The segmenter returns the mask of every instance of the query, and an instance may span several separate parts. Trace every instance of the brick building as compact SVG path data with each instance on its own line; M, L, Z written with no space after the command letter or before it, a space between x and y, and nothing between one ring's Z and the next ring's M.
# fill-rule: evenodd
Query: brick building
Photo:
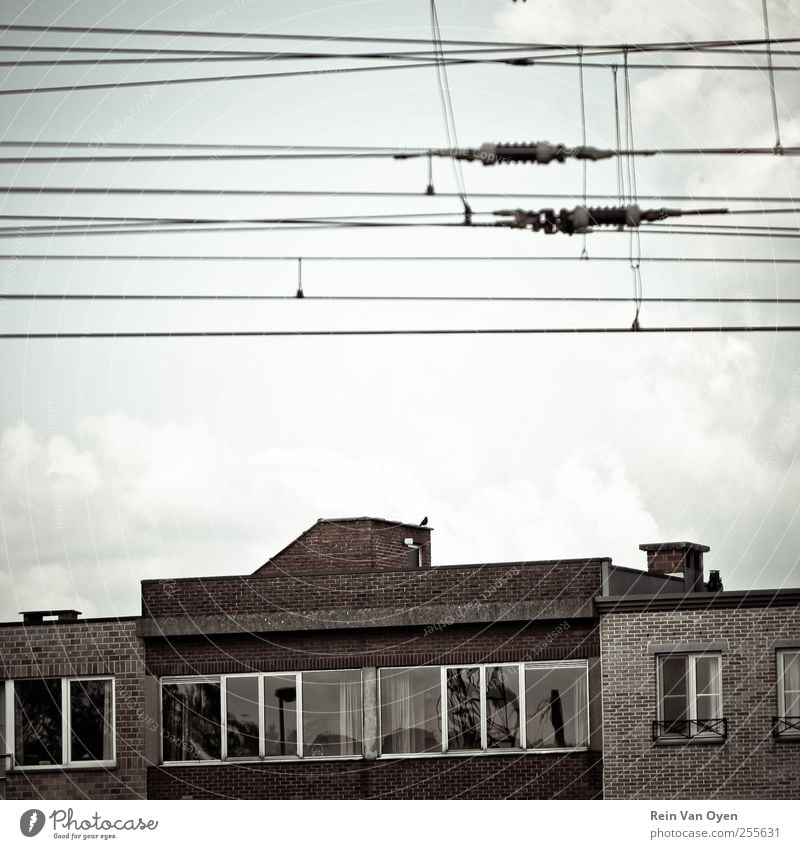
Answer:
M662 593L625 592L622 585L613 586L611 595L597 600L601 623L604 753L604 798L731 798L797 799L800 795L800 589L705 592L702 586L702 554L709 549L685 543L647 547L650 574L681 575L686 586L675 584Z
M709 796L706 779L689 776L707 751L725 752L734 783L757 726L764 733L736 790L746 796L770 759L780 764L779 794L797 793L800 747L787 744L799 736L800 693L793 690L799 639L796 596L747 594L752 604L738 611L740 593L708 592L703 579L702 546L683 544L648 546L648 571L615 566L608 558L432 566L429 527L363 518L319 521L251 575L143 581L141 616L124 620L81 620L68 610L49 622L40 614L0 626L4 710L0 710L0 732L7 755L0 788L10 798L580 798L680 795L683 789ZM737 682L777 692L776 663L782 664L781 705L754 700ZM753 633L746 611L754 611L769 628ZM772 737L773 716L781 717L780 737ZM671 688L662 693L658 677L668 674ZM762 669L752 666L759 651L767 658ZM721 674L724 696L714 689ZM711 732L721 738L702 746Z

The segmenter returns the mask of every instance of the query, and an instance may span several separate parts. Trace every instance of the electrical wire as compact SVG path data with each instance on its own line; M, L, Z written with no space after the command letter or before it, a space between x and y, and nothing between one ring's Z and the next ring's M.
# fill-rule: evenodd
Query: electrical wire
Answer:
M215 197L236 196L271 197L310 197L319 196L331 198L349 197L421 198L429 196L423 191L311 189L307 190L255 189L239 189L219 188L215 189L132 187L104 187L0 186L0 195L27 194L56 195L98 195L118 196L122 195L157 196L211 196ZM692 195L640 195L639 199L643 201L753 203L800 203L800 196L766 196ZM515 193L469 192L472 198L576 199L576 193ZM616 201L622 206L623 201L620 195L588 193L587 199ZM458 198L458 193L436 192L434 198ZM737 211L730 210L729 215Z
M464 296L420 295L309 295L304 292L302 296L294 295L246 294L165 294L161 293L141 294L116 294L72 293L62 294L20 293L0 294L0 300L19 301L304 301L353 301L378 302L382 301L441 302L464 302L599 303L632 303L631 297L581 296ZM663 297L659 298L644 298L642 302L681 304L695 303L714 304L756 304L779 305L800 304L800 298L717 297Z
M217 31L106 27L86 27L55 25L0 24L0 32L20 32L125 35L206 38L288 40L295 41L409 44L432 45L433 41L429 39L402 37L294 34ZM693 49L753 46L767 43L774 44L797 43L800 38L789 38L706 40L696 41L625 43L589 45L583 47L636 51L658 47L662 49ZM449 45L484 47L523 47L535 49L574 50L575 44L563 45L529 42L520 42L448 39L441 43Z
M142 254L13 254L0 254L0 261L116 261L137 262L142 261L189 262L228 261L240 263L247 262L296 262L301 259L304 263L317 262L389 262L393 264L404 262L568 262L579 261L579 257L572 255L547 256L542 254L522 256L494 255L490 256L446 255L404 255L390 256L347 255L309 256L190 254L168 255ZM651 263L744 264L795 265L800 264L800 258L708 256L645 256L641 261ZM589 259L592 263L606 262L624 263L629 261L628 256L594 256Z
M397 149L395 153L382 149L357 149L352 152L345 152L321 147L318 152L288 153L240 153L232 154L216 153L179 155L173 154L60 156L50 157L29 156L17 157L0 157L0 164L75 164L95 162L118 162L131 163L154 162L234 161L273 160L356 159L395 158L400 155L405 159L433 155L442 156L452 152L434 148L428 149ZM620 156L686 155L699 156L724 155L775 155L774 147L734 147L625 149L613 151L613 155ZM782 155L791 156L800 155L800 145L781 148ZM290 144L283 149L293 149Z
M672 326L631 328L615 326L605 327L549 327L485 328L463 329L458 328L434 329L303 330L268 330L168 331L103 331L0 333L1 340L85 339L92 338L105 339L179 338L306 337L448 336L553 335L604 335L636 333L661 334L687 333L691 334L710 333L765 333L800 332L800 325L735 325L721 326Z

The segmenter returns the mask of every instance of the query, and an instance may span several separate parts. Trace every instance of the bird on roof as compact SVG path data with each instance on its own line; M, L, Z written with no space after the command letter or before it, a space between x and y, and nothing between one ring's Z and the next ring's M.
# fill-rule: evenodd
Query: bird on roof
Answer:
M421 526L426 526L428 523L428 518L426 515L421 521L419 524Z

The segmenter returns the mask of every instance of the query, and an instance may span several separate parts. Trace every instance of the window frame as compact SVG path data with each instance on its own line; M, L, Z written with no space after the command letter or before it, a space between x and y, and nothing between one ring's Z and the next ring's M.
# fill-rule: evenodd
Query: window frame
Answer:
M197 675L172 675L159 678L159 765L167 767L194 767L206 765L219 765L229 763L266 763L331 760L356 760L364 758L363 669L354 667L348 667L344 669L229 673ZM361 750L360 754L311 756L303 754L303 676L305 672L358 672L361 701L359 743ZM164 756L163 690L164 684L207 683L218 684L220 688L220 758L199 760L167 761ZM245 677L258 678L259 740L259 756L227 757L227 679ZM266 747L264 713L264 679L269 677L295 678L297 695L297 729L296 754L266 755Z
M723 694L722 651L678 651L655 655L656 667L656 710L657 722L662 725L666 722L663 709L664 705L663 679L662 664L665 659L686 658L686 675L687 721L689 725L689 736L676 733L667 733L660 728L657 737L654 733L654 743L690 742L695 740L709 742L723 742L726 738ZM718 717L698 717L697 712L698 697L697 690L697 662L702 658L715 658L717 666L718 690L715 695L718 701ZM701 720L713 720L723 722L723 731L700 731L691 734L693 724Z
M10 771L47 771L71 769L108 769L117 767L116 694L116 680L114 675L86 675L65 677L56 675L31 678L6 679L4 683L5 697L5 742L7 752L10 756L11 766ZM17 681L45 681L48 680L60 680L61 696L61 762L51 764L27 765L16 763L16 752L15 685ZM111 758L91 761L71 761L71 683L81 681L111 681Z
M378 759L400 759L446 757L465 757L505 755L546 755L588 751L591 738L590 687L589 676L589 660L584 658L570 660L469 663L461 663L442 665L407 665L378 667L377 672L377 729ZM382 691L381 672L402 669L427 669L431 668L440 670L441 749L433 752L399 753L384 753L381 748L383 736L382 721ZM541 748L527 748L527 706L525 680L525 671L529 668L576 668L582 670L586 694L585 720L586 724L586 744L580 746ZM447 669L480 668L481 716L481 749L450 749L448 745L447 696ZM497 667L517 667L519 688L518 699L520 722L519 735L520 747L487 747L486 669Z
M800 660L800 646L777 649L776 659L777 707L777 716L774 725L774 731L776 738L783 740L800 740L800 729L792 727L781 728L780 723L791 717L797 719L796 715L787 714L785 678L785 663L784 658L788 655L796 655Z

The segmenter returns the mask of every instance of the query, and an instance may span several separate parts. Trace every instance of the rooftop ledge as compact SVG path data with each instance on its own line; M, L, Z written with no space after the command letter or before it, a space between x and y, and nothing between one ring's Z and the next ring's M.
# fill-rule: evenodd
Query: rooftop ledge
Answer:
M281 611L269 614L249 614L238 616L217 615L213 616L142 617L137 624L137 634L142 637L183 636L197 636L225 634L347 629L358 629L414 626L440 628L458 624L590 618L595 616L593 601L583 598L564 598L550 602L496 603L467 603L460 605L431 605L414 608L366 608L344 612L340 610L300 612Z

